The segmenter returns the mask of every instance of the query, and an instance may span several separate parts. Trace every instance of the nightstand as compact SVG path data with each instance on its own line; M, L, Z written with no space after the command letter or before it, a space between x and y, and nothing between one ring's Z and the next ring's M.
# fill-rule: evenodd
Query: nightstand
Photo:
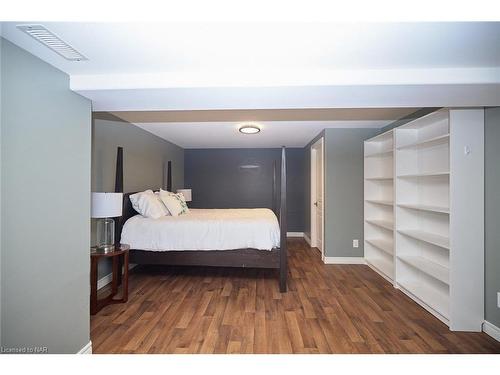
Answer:
M94 248L91 249L90 257L91 259L91 280L90 311L91 315L94 315L104 307L111 304L118 303L125 303L128 299L128 280L129 258L129 252L130 246L125 244L116 245L116 250L106 253L100 252ZM112 282L111 293L106 297L102 299L98 299L97 295L98 263L103 258L112 258ZM120 257L123 257L123 269L122 292L121 298L115 298L118 292L119 280L122 271L119 269L120 261Z

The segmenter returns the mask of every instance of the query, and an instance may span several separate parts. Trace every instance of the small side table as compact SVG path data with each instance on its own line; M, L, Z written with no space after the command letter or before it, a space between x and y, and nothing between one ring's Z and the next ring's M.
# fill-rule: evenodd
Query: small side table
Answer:
M128 280L129 258L129 252L130 246L125 244L121 244L116 246L114 251L106 253L97 251L93 248L90 255L91 261L91 277L90 314L94 315L104 307L111 304L118 303L125 303L128 299ZM112 284L111 293L105 298L98 300L97 295L98 262L103 258L112 258ZM118 282L122 272L119 268L120 262L120 256L123 256L123 264L124 266L122 288L122 294L121 298L115 298L118 292Z

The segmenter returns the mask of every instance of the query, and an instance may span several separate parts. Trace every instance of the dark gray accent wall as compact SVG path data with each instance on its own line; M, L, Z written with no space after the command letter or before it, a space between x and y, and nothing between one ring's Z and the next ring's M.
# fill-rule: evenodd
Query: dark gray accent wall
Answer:
M304 176L303 180L304 192L304 203L303 201L304 209L304 233L309 239L311 236L311 155L310 146L304 148Z
M184 169L185 187L192 189L193 199L189 207L198 208L244 208L265 207L272 208L272 192L273 162L277 162L277 171L279 172L281 149L186 149ZM286 150L287 160L287 179L288 231L304 232L304 161L305 150L301 148L290 148Z
M76 353L89 343L89 265L90 224L91 102L69 90L69 76L7 41L2 39L1 52L1 173L2 177L1 186L1 268L1 331L3 348L23 348L46 347L49 353Z
M124 173L124 192L130 192L141 191L147 189L159 189L163 186L166 164L169 160L172 161L172 171L173 189L182 188L184 183L184 150L180 147L148 132L136 126L108 114L101 113L93 117L92 136L92 192L114 192L117 146L123 147ZM99 279L111 272L110 263L102 262L99 269ZM92 220L92 244L95 244L95 220Z
M499 145L500 141L500 107L488 108L485 111L485 319L500 328L500 309L497 305L497 293L500 292L500 233L499 229L500 217L500 149Z

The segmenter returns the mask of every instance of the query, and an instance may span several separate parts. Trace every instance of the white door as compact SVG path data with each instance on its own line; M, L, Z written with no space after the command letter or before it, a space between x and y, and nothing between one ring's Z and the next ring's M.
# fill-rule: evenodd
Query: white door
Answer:
M321 139L317 148L316 167L316 200L315 204L316 218L316 230L317 246L323 255L323 143Z
M324 242L324 165L324 150L323 137L311 146L311 246L318 248L324 258L324 252L323 248Z

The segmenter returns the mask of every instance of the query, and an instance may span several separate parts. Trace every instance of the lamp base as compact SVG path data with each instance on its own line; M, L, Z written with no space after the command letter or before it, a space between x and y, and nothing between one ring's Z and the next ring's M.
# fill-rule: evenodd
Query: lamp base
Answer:
M97 246L94 248L96 253L104 253L106 254L114 251L115 249L115 245L100 245L102 246Z
M114 239L115 225L114 220L110 218L102 218L97 221L97 241L96 248L99 252L104 253L108 253L114 251L115 247L114 245L115 241Z

